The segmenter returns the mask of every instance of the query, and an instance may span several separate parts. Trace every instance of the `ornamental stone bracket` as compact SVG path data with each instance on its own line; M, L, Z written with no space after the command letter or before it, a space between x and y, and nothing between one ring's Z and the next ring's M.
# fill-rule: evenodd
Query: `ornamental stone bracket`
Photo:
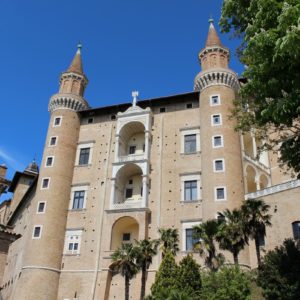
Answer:
M55 110L63 108L68 109L74 110L75 111L79 111L84 110L89 108L87 101L81 97L73 94L57 94L53 96L52 96L49 103L48 110L51 113Z
M197 91L201 91L206 88L210 86L219 85L224 85L233 88L234 90L238 90L239 86L239 82L236 74L229 70L224 70L226 69L222 70L213 70L206 72L201 72L196 76L194 84L194 90Z

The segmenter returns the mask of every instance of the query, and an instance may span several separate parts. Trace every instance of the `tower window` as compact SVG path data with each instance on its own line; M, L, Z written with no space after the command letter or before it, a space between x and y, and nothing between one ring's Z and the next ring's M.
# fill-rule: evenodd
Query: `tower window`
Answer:
M192 103L187 103L186 106L187 109L191 109L193 107Z
M184 184L184 201L192 201L197 200L197 180L192 180L190 181L185 181Z
M297 222L293 222L292 225L294 239L300 239L300 221L295 221Z
M190 135L185 135L184 138L184 153L195 153L196 151L196 134L192 134Z
M41 188L44 189L45 189L49 188L50 178L43 178L42 180L42 184Z
M79 209L83 209L84 205L85 191L83 190L79 191L75 191L73 196L73 200L72 209L74 210Z
M223 147L223 138L220 134L219 136L213 136L213 148L216 148Z
M38 202L37 213L44 213L45 211L46 206L46 202Z
M62 117L55 117L53 125L55 127L62 125L61 124Z
M161 107L160 109L160 113L162 113L166 112L166 108L165 107Z
M48 156L46 159L45 167L46 166L47 167L51 167L53 165L54 157L52 156Z
M50 139L49 146L55 146L57 142L57 137L51 137Z
M33 237L33 239L37 239L41 238L41 236L42 226L40 225L36 226L34 226L33 231L32 239Z
M94 118L88 118L87 123L90 124L94 123Z
M221 115L219 114L214 114L216 115L212 115L212 125L214 126L221 125L222 123L221 119Z
M220 105L220 96L218 95L212 95L210 98L210 105L213 106Z
M80 149L79 160L79 165L87 165L89 163L90 149L91 148L82 148Z
M136 146L130 146L129 149L129 154L135 154L136 150Z
M215 200L219 201L226 200L226 192L225 187L216 187L215 190Z
M131 198L132 198L133 194L133 189L132 188L128 188L127 190L126 188L125 197L126 199Z
M215 160L214 161L214 171L216 172L220 172L224 171L224 159L217 159Z

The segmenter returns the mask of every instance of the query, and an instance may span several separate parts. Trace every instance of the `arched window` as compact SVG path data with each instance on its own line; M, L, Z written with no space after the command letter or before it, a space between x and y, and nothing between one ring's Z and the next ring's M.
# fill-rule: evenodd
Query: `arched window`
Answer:
M294 239L300 239L300 221L296 221L292 223L293 233Z

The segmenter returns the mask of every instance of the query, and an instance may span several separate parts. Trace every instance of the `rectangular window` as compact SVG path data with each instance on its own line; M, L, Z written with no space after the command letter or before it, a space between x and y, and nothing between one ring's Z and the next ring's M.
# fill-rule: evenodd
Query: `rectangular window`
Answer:
M186 103L186 108L189 109L193 107L192 103L188 103L187 105Z
M82 165L87 165L89 163L90 149L91 148L81 148L80 150L79 159L79 163L77 164Z
M210 99L210 102L211 106L219 105L220 103L220 99L219 95L212 95Z
M184 153L195 153L196 151L196 134L192 134L190 135L185 135L184 138Z
M51 137L50 139L49 146L55 146L57 142L57 137Z
M66 231L65 242L65 251L64 249L65 254L74 255L75 255L80 253L80 246L81 242L82 230L68 230Z
M42 184L41 188L44 189L50 188L49 187L50 179L48 178L43 178L42 180Z
M217 201L220 200L226 200L226 194L225 187L216 187L215 190L215 198Z
M53 126L56 127L61 125L61 120L62 118L60 117L56 117L54 120Z
M190 181L185 181L184 184L184 201L190 201L197 200L197 180L192 180Z
M161 107L160 109L160 113L162 113L166 112L166 108L165 107Z
M133 189L129 188L131 189L126 189L125 198L132 198L133 194Z
M219 114L214 114L216 115L212 115L212 124L213 126L220 125L221 125L221 115Z
M129 233L123 233L123 242L130 242L131 238L131 234Z
M44 213L45 211L46 203L44 202L38 202L37 213Z
M223 147L223 140L222 136L213 136L213 148L216 148Z
M42 226L38 225L39 226L34 226L33 231L33 233L32 238L35 239L39 239L41 236Z
M72 209L74 210L79 209L83 209L84 205L85 191L83 190L79 191L75 191L73 197L73 202Z
M94 120L93 118L88 118L88 119L87 123L90 124L91 124L95 121Z
M136 150L136 146L130 146L129 149L129 154L135 154Z
M300 239L300 222L298 221L292 223L293 233L294 239Z
M54 157L53 156L49 156L46 158L46 162L45 166L47 167L51 167L53 164Z
M214 160L214 171L216 172L220 172L224 171L224 160L222 159L216 159L218 160Z
M265 245L265 239L264 235L260 234L259 237L259 245L260 247L264 247Z
M191 251L193 250L195 245L198 241L198 239L195 239L193 236L193 232L195 231L191 228L187 228L186 230L185 228L186 239L186 243L185 247L186 251Z

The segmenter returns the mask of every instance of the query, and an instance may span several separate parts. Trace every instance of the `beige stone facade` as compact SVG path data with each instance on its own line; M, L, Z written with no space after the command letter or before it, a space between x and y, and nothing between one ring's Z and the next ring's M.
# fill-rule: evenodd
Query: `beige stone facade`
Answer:
M88 81L83 71L79 48L70 67L61 77L59 93L50 98L49 109L51 116L39 173L26 170L16 175L11 186L14 195L6 224L22 237L10 245L1 287L2 298L6 300L120 299L124 297L124 279L119 275L112 276L110 269L112 251L122 244L145 238L158 238L158 227L177 228L180 235L180 248L179 259L191 250L188 229L208 219L215 218L223 209L239 207L248 198L262 198L271 205L273 227L268 228L264 246L266 250L272 249L286 238L293 236L293 223L300 221L300 182L280 173L276 157L271 153L263 153L256 159L258 144L253 133L242 136L234 131L234 121L227 119L239 88L239 81L236 74L228 68L229 50L222 44L211 22L205 48L198 55L203 70L195 77L195 91L185 94L138 101L137 94L133 92L133 103L91 109L83 96ZM250 267L256 267L255 247L251 245L240 254L240 262ZM149 271L147 285L148 292L162 257L157 254ZM131 284L131 299L139 299L140 274ZM227 254L228 262L233 259ZM202 262L196 253L195 258Z

